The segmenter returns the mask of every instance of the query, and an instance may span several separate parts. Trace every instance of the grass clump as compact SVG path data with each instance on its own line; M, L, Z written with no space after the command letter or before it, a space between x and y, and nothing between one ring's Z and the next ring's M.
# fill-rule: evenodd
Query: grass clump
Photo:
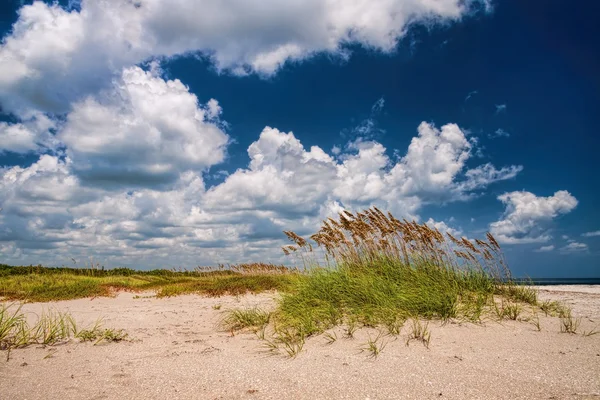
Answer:
M570 309L566 314L560 317L560 329L561 333L567 333L576 334L579 327L581 323L581 318L574 318L571 314Z
M406 320L412 318L412 330L407 341L420 340L428 347L431 337L427 323L423 324L420 319L462 319L478 323L484 315L499 312L502 318L518 319L524 304L537 305L537 291L513 280L495 238L489 232L484 240L459 239L448 233L444 234L426 225L397 219L393 215L375 208L356 213L342 212L337 220L330 218L324 222L320 230L309 238L313 243L291 231L284 232L293 244L282 247L285 254L299 255L308 267L307 272L294 280L283 294L277 310L271 315L271 321L276 328L266 346L273 350L288 346L288 354L295 357L307 337L322 333L343 324L344 336L351 339L360 327L383 328L391 335L399 335ZM379 339L370 341L368 348L376 356ZM326 340L332 344L337 338L328 333ZM498 309L497 300L503 305ZM316 259L325 260L319 264Z
M222 328L231 331L241 330L247 328L253 328L257 330L268 324L272 313L259 309L261 308L253 307L255 308L243 309L236 309L227 311L224 318L222 319L220 324Z
M384 335L380 332L374 338L369 335L366 343L362 350L368 352L370 358L377 358L380 354L385 348L388 342L384 339Z
M283 247L286 254L307 254L307 258L314 258L315 248L324 252L325 266L314 265L303 279L297 281L292 290L284 294L274 318L282 325L291 327L307 336L319 333L346 322L346 335L351 337L359 325L370 327L385 326L390 334L398 334L406 318L442 319L461 318L478 322L483 314L493 310L494 296L513 300L515 305L506 308L507 317L516 319L520 310L518 303L537 303L537 292L512 280L498 244L490 233L485 240L472 241L441 232L424 224L399 220L375 208L356 213L341 212L338 220L328 219L317 233L310 237L316 246L292 232L284 232L294 244Z
M417 318L412 318L411 330L407 338L406 343L407 347L411 341L416 340L422 342L428 349L431 339L431 333L428 327L428 322L423 323Z
M22 307L1 303L0 308L0 350L7 350L8 358L12 349L23 347L34 344L51 345L68 341L74 338L84 341L95 341L95 345L103 340L109 342L121 341L127 338L127 334L122 330L108 329L102 329L100 320L92 328L79 329L74 319L70 314L57 311L44 311L33 324L29 323L25 314L21 311Z

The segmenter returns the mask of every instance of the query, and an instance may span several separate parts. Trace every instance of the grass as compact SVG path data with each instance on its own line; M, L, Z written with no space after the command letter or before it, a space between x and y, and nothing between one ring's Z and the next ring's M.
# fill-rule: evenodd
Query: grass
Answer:
M300 257L307 269L302 272L281 266L261 263L232 265L215 268L199 267L192 271L157 270L142 272L128 269L104 270L96 265L86 269L0 266L0 298L43 301L95 296L109 296L116 290L155 290L158 297L195 293L213 296L246 294L274 290L282 294L275 312L267 313L258 309L227 311L221 325L232 332L247 328L254 329L270 351L283 352L292 358L302 351L306 338L344 325L344 335L351 339L360 327L383 328L391 335L399 335L406 320L412 319L408 342L418 340L428 346L431 336L427 324L420 321L436 319L444 321L455 319L477 323L490 316L500 319L521 320L520 315L527 305L541 310L548 315L559 315L565 331L577 331L577 323L572 318L569 309L555 302L539 302L536 289L513 280L496 239L488 233L484 239L458 238L423 224L396 219L393 215L375 208L353 213L343 211L337 219L327 218L318 232L306 239L290 231L283 232L294 243L283 247L284 253Z
M588 331L584 331L582 334L587 337L592 336L598 334L600 334L600 329L597 327L595 327Z
M91 328L79 329L74 319L70 314L49 310L42 313L33 324L29 323L20 305L9 305L2 303L0 307L0 350L7 350L7 359L12 349L24 347L34 344L51 345L68 341L72 339L77 339L81 341L94 341L94 345L102 341L115 342L127 339L127 332L110 328L102 329L100 319Z
M506 301L502 298L500 306L494 303L494 309L496 317L500 320L507 318L511 320L517 320L522 310L522 306L518 303L510 301Z
M284 232L293 243L283 247L284 253L301 257L308 268L305 274L298 275L283 292L278 307L270 316L270 321L274 327L267 345L272 351L286 345L289 353L295 356L307 337L324 333L337 326L343 325L345 338L353 338L356 331L362 327L382 327L391 335L399 335L406 320L412 318L412 327L408 341L418 340L428 346L432 336L423 320L436 319L444 320L459 319L479 323L485 316L497 314L497 318L518 320L525 305L538 306L537 290L512 280L498 243L490 233L485 240L469 240L442 233L426 225L399 220L374 208L353 214L345 211L340 214L338 220L327 219L318 232L309 238L314 244L291 231ZM332 343L338 338L325 333L327 342ZM370 348L373 353L376 340L371 340ZM317 259L325 259L325 263L315 263ZM291 349L286 344L295 344Z
M248 328L252 328L256 331L268 324L270 319L271 313L256 307L249 309L238 309L230 310L225 313L225 317L222 319L220 324L225 330L232 331L240 330Z
M174 296L184 294L204 294L212 296L219 296L228 294L237 295L248 293L258 293L271 290L286 291L301 274L281 266L259 263L222 266L216 269L198 268L193 271L171 271L167 270L139 271L122 268L111 270L64 268L24 267L15 267L0 265L0 296L8 300L18 300L42 302L90 297L109 296L120 290L135 291L156 290L158 297Z
M574 318L569 310L567 314L560 317L560 329L561 333L567 333L576 334L579 327L581 323L581 318Z
M431 332L428 327L428 322L423 323L417 318L412 318L411 330L406 341L407 347L412 340L416 340L422 342L428 349L431 339Z
M380 354L385 348L388 342L383 338L384 336L380 331L377 336L373 338L369 333L366 344L361 350L368 352L370 358L377 358Z

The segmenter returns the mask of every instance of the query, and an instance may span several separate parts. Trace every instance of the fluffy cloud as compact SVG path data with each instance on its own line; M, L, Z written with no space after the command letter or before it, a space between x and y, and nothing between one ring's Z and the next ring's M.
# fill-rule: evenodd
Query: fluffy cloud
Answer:
M112 89L74 104L63 129L59 132L58 137L67 147L67 153L73 162L72 166L75 172L85 180L95 184L129 185L142 187L175 182L181 173L190 170L201 171L224 160L228 137L219 127L217 118L221 111L217 101L212 99L206 106L200 107L197 98L178 80L167 81L137 67L124 69L121 80L116 81Z
M505 193L497 198L505 204L506 209L502 219L490 225L490 232L502 243L511 244L547 242L552 236L544 229L543 224L562 214L570 213L578 204L578 200L566 191L557 191L553 196L545 197L539 197L528 191Z
M522 166L515 166L505 167L499 170L489 163L464 171L467 160L471 157L472 145L467 139L464 132L455 124L444 125L440 130L428 123L422 122L418 129L418 136L413 138L406 154L391 170L387 181L394 186L399 186L395 194L403 196L415 196L424 197L431 200L446 200L450 198L455 199L464 197L470 192L486 186L494 182L513 178L522 170ZM463 179L458 179L463 171Z
M553 245L550 245L546 246L542 246L538 249L533 251L538 252L550 252L554 250L555 248L555 246Z
M307 150L293 134L267 127L248 149L249 165L228 175L223 183L206 189L200 170L186 170L188 162L164 157L165 162L178 171L177 179L163 186L125 184L121 187L90 185L77 162L91 166L91 171L105 171L103 164L95 164L94 151L110 156L115 141L139 158L130 158L130 164L145 167L144 151L154 160L164 156L145 146L143 134L135 143L126 132L109 140L89 134L83 127L69 134L70 115L60 136L67 145L67 157L45 156L28 168L14 167L1 170L0 225L2 252L9 260L27 256L47 262L58 263L92 253L116 263L149 263L155 265L162 260L185 265L257 259L282 262L278 247L283 243L282 230L291 229L303 234L315 232L323 218L334 216L344 208L354 209L376 205L390 210L400 217L416 218L423 204L467 199L465 188L482 187L494 180L465 184L472 178L464 163L470 156L470 144L457 125L447 125L439 129L430 124L423 124L404 157L394 164L386 155L386 150L380 143L369 141L354 142L334 158L316 145ZM146 109L129 95L121 95L126 106L124 113L134 127L137 115ZM170 84L142 71L133 70L134 75L144 82L143 95L154 85L165 90ZM126 176L128 171L115 154L112 169ZM213 103L200 110L215 117L220 109ZM145 123L158 126L162 123L148 111ZM444 223L428 220L435 227L458 234ZM436 163L418 162L419 154ZM94 99L92 109L105 107ZM416 177L424 180L425 185L415 186ZM202 118L193 124L211 124ZM194 110L195 102L190 100L189 112ZM426 150L420 140L425 140L430 148ZM106 122L100 118L97 125Z
M39 152L49 149L53 149L58 144L51 131L57 128L57 123L41 113L34 113L20 123L14 123L0 122L0 153L7 151L18 153Z
M574 253L578 253L587 252L588 248L587 244L576 242L572 242L567 245L561 248L560 251L567 254Z
M233 210L277 210L288 215L315 215L323 203L337 201L350 208L365 207L375 204L403 216L415 216L422 204L467 199L469 191L486 186L495 181L513 177L518 167L509 167L510 173L498 172L492 165L466 170L465 163L470 156L471 145L459 127L453 124L446 125L439 129L428 123L422 123L418 129L418 136L413 139L406 154L394 165L387 156L385 147L379 143L371 141L352 142L347 148L351 152L338 155L336 160L315 145L308 152L292 132L287 133L271 128L266 128L248 150L251 161L247 169L241 169L227 177L224 183L207 191L205 203L212 207ZM484 175L476 172L486 168L497 172Z
M348 57L348 44L357 44L383 52L392 52L411 24L419 22L432 23L458 20L480 6L489 7L488 0L380 0L368 2L353 0L268 0L251 2L236 0L225 3L218 0L205 1L200 5L190 0L146 0L137 2L122 0L82 0L80 11L67 11L55 3L51 5L38 1L21 8L11 34L5 38L0 48L0 101L5 109L12 112L34 109L54 113L66 113L71 103L109 86L111 78L119 75L123 68L157 57L198 52L210 58L217 69L242 74L253 72L267 75L274 74L286 61L299 61L323 52Z
M436 221L431 218L429 218L425 223L430 227L436 229L442 233L448 233L456 237L461 237L462 233L463 232L459 229L455 229L449 226L443 221Z

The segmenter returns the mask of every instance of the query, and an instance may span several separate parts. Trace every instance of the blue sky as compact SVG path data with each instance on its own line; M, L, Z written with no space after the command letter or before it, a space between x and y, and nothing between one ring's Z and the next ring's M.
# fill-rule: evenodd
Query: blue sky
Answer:
M600 194L597 183L599 140L594 123L600 109L600 56L593 38L600 34L594 20L600 6L574 7L563 1L403 0L364 3L356 1L233 1L226 9L220 1L109 0L55 3L7 1L0 6L0 108L0 263L61 265L93 259L108 266L159 267L208 265L220 262L262 261L285 262L279 246L286 243L281 231L290 229L305 234L315 232L323 219L345 209L356 210L373 205L468 237L480 237L489 230L500 240L513 272L534 277L597 277L600 270Z

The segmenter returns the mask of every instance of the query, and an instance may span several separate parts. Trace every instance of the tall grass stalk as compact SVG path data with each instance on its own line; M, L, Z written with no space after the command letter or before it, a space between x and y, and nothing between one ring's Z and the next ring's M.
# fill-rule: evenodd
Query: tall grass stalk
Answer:
M346 322L351 336L356 324L371 327L382 325L393 334L398 334L406 318L437 318L443 320L461 318L476 322L486 313L494 313L495 295L507 301L501 316L516 319L521 311L520 303L537 304L537 291L514 282L497 241L489 232L484 240L458 238L449 233L444 234L424 224L397 219L391 214L373 208L361 212L351 213L343 210L338 219L326 219L317 233L306 239L291 231L284 232L293 244L283 247L284 254L302 254L309 257L317 248L324 252L328 261L326 265L312 265L306 277L297 281L289 292L285 293L273 318L281 325L290 327L306 336L317 334Z

